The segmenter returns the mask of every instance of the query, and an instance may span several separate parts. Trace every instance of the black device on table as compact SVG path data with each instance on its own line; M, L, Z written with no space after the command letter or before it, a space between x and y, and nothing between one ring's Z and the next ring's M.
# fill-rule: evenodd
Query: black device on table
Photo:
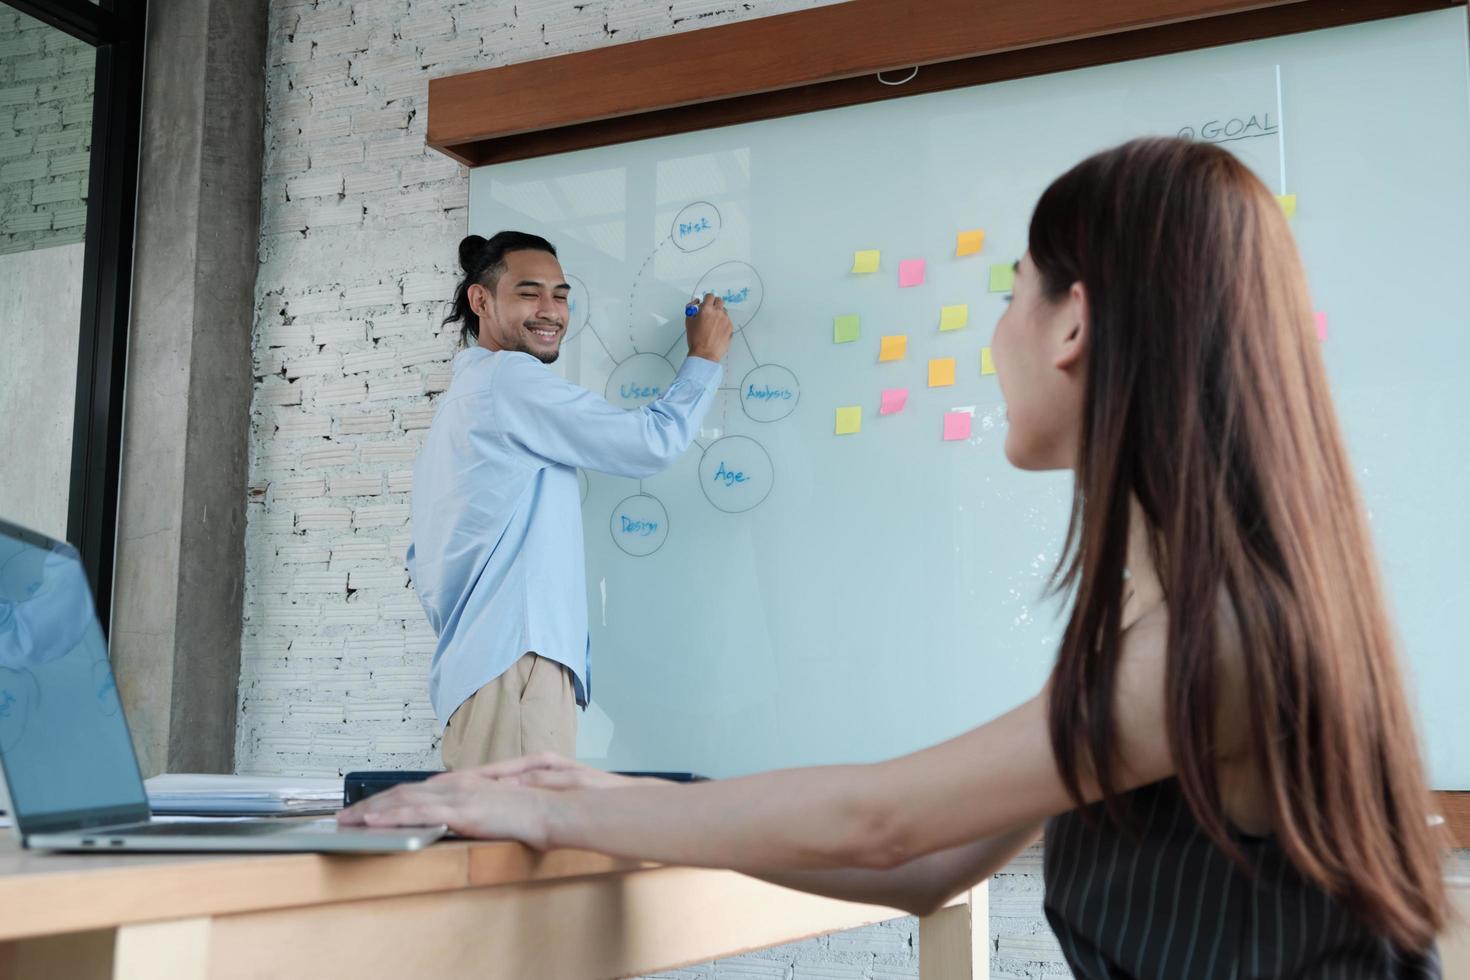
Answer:
M401 783L416 782L441 774L440 770L389 770L385 771L356 771L347 773L344 777L344 805L349 805ZM705 781L708 777L692 773L683 772L623 771L614 774L635 778L656 778L683 783Z

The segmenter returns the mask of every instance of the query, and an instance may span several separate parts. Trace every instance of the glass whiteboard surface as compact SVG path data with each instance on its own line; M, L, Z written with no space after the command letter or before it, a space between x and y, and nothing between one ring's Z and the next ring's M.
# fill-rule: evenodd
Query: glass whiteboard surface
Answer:
M470 229L485 236L508 227L547 235L574 281L572 320L559 371L629 408L655 398L683 358L682 306L705 289L725 296L737 328L719 396L691 450L666 472L643 482L586 474L584 515L594 667L593 708L582 718L578 754L608 767L734 775L778 766L875 760L916 749L969 729L1036 695L1053 662L1064 604L1043 594L1068 520L1071 475L1019 473L1004 458L1005 409L984 350L1005 301L1006 269L1023 252L1031 209L1046 184L1088 154L1141 134L1191 134L1235 150L1277 194L1295 195L1292 224L1305 258L1339 414L1364 491L1437 788L1470 788L1470 722L1463 609L1470 608L1470 442L1460 429L1470 416L1470 274L1470 96L1464 8L478 168L471 174Z

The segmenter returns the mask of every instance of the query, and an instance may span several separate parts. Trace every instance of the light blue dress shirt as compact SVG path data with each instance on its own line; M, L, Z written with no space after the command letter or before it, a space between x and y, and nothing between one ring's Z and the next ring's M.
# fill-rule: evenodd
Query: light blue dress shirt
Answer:
M472 347L454 357L452 379L415 464L411 509L412 534L406 561L416 592L438 639L430 674L430 695L438 720L445 724L457 708L529 651L564 664L574 674L577 703L585 707L590 695L590 646L587 619L584 546L577 467L638 479L663 471L690 446L722 376L718 363L688 356L666 393L642 409L627 411L613 406L598 395L561 378L530 354Z

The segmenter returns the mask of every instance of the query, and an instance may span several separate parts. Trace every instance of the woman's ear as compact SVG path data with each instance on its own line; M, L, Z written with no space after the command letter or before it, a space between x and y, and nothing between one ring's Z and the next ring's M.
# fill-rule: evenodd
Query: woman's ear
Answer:
M1058 370L1069 370L1082 363L1088 349L1090 322L1090 309L1085 288L1080 281L1072 284L1067 294L1058 305L1055 326L1056 347L1053 363Z

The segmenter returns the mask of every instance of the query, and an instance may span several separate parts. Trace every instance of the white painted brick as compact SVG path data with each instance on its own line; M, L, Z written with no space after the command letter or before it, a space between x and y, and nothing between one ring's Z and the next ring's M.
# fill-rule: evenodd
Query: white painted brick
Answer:
M281 374L284 364L284 357L280 351L271 351L263 353L256 352L254 373L258 377L272 376Z
M312 39L314 43L314 56L320 57L368 50L372 31L369 27L360 26L332 31L325 31L315 35Z
M315 87L348 81L350 76L350 60L344 56L333 58L317 57L307 64L299 66L290 76L291 81L297 89L311 89Z
M354 135L368 135L406 129L409 123L409 115L407 111L395 108L356 112L352 114L350 132Z
M378 623L379 617L376 603L355 596L351 601L344 603L329 603L322 609L322 626L372 626Z
M425 70L417 69L414 73L397 75L385 79L382 83L383 102L391 104L401 102L405 104L426 105L430 76Z
M412 312L398 315L378 315L373 317L368 333L372 339L401 336L407 334L418 334L430 332L437 318L433 316L426 317L423 312ZM453 286L450 292L444 295L450 298L453 294ZM405 302L417 302L406 299Z
M397 378L389 378L370 380L368 384L368 393L367 400L371 402L420 396L424 393L423 379L416 373L401 376Z
M315 199L326 203L309 204L306 209L306 221L311 230L354 225L361 223L363 215L361 203L353 199L333 201L329 199Z
M386 465L401 463L413 463L418 455L418 442L395 441L388 443L376 443L362 446L362 461L365 466Z
M367 339L367 321L347 320L311 324L313 343L318 345L335 346L345 346L364 343Z
M306 723L334 723L344 720L345 710L344 700L330 699L328 700L307 702L298 700L291 703L286 714L291 720Z
M466 208L468 204L469 189L468 181L454 183L442 190L440 201L440 207L446 210L457 208Z
M407 215L421 215L427 212L434 212L440 208L441 191L433 186L415 191L405 192L394 195L384 194L368 203L369 214L391 218Z
M296 594L315 593L325 593L346 594L348 587L347 577L340 572L328 571L304 571L296 574L291 581L291 591Z
M295 527L301 530L346 531L352 527L352 509L343 507L313 506L299 508L295 513Z
M322 607L320 603L297 603L268 599L254 605L253 609L247 608L246 618L255 628L262 629L285 627L314 625L321 619Z
M286 378L298 378L306 376L341 375L341 354L328 351L287 358L285 362Z
M345 707L345 716L348 721L401 721L404 717L406 705L401 701L393 699L368 699L350 698Z
M387 550L386 544L380 540L364 537L341 542L333 546L330 567L340 570L347 571L366 565L381 564L384 560Z
M323 545L304 541L299 542L294 540L277 546L276 551L277 560L282 563L293 563L308 564L328 561L331 554L331 549Z
M352 64L352 77L361 83L378 82L385 78L411 71L419 71L420 63L416 46L409 44L393 44L386 48L372 51L355 59Z
M308 293L290 298L287 302L286 308L292 316L296 317L335 311L341 308L341 292L337 289L317 292Z
M382 473L368 473L366 474L352 474L334 475L329 482L331 495L338 497L378 496L384 492L385 478Z
M427 732L416 730L395 734L381 734L373 736L373 750L379 753L390 754L404 754L425 751L432 742Z
M276 439L285 440L330 436L332 420L330 416L309 414L304 412L294 412L282 411L274 414L268 422Z
M273 208L264 212L262 222L262 234L267 235L279 235L305 232L308 227L304 208L294 205L283 207Z
M316 87L311 92L312 111L325 112L346 109L360 109L372 107L376 101L367 88L356 84Z
M401 303L400 290L397 281L385 281L352 286L347 288L344 293L342 303L343 308L348 309L397 305Z
M401 281L403 302L407 303L440 301L445 303L452 297L458 284L458 276L452 273L436 272L412 272L405 275ZM421 326L421 319L416 322Z
M355 590L388 590L401 591L405 589L407 584L407 571L402 569L362 568L348 573L348 588Z
M346 176L346 193L356 196L366 196L393 189L400 184L394 170L379 168L359 173L351 173Z
M270 406L286 406L299 405L301 401L301 386L276 379L271 379L266 383L257 387L256 396L258 403Z
M481 40L476 34L454 38L448 38L425 43L422 50L422 62L426 67L441 66L465 66L479 55L481 50Z
M261 331L260 338L262 344L267 347L287 348L312 346L312 330L310 324L273 322L269 324Z
M309 164L309 157L306 148L298 144L290 144L274 148L267 153L264 165L265 174L281 174L292 173L306 170Z
M345 28L351 26L353 22L351 6L344 5L320 6L312 10L301 13L294 29L293 33L299 35L310 35L337 28Z
M336 196L343 192L343 175L337 172L314 173L309 171L307 174L288 180L286 186L287 193L291 199L330 196Z
M367 162L375 162L406 157L420 157L425 155L426 151L423 139L419 136L408 135L385 139L376 138L366 145Z
M399 358L391 348L376 348L371 350L343 355L342 371L348 375L370 371L391 370L399 365Z
M402 409L398 413L400 423L404 430L425 429L429 428L437 410L437 406L431 405L415 406Z
M313 144L309 150L310 164L314 167L338 167L361 163L365 157L365 146L359 139L325 144Z
M436 366L425 372L424 377L425 392L431 394L444 392L451 386L453 378L452 368L447 365Z
M404 345L397 350L398 364L404 367L435 363L448 363L455 354L447 340L436 339L417 344Z
M353 135L352 116L345 112L340 113L316 115L306 118L300 127L302 138L309 142L315 142Z
M318 497L324 494L326 487L325 480L315 477L295 477L273 481L270 486L271 495L275 499Z
M423 616L423 610L416 596L410 592L406 592L401 596L383 599L379 603L379 615L383 620L398 621L408 620L413 621L421 620Z
M306 470L353 465L358 459L355 448L332 443L320 448L303 452L300 458L300 467Z
M383 504L357 507L353 509L353 526L358 529L406 525L410 517L409 506L405 504Z
M411 492L413 483L413 470L399 470L387 473L387 489L388 493Z
M358 379L337 382L325 383L317 388L312 400L314 406L324 407L359 404L366 394L366 384Z
M478 3L455 10L454 17L457 33L484 33L487 29L508 27L516 21L516 8L513 0L484 0Z
M387 434L394 431L394 420L391 412L382 411L365 413L353 412L345 412L338 415L337 432L341 435ZM367 462L366 456L363 461Z

